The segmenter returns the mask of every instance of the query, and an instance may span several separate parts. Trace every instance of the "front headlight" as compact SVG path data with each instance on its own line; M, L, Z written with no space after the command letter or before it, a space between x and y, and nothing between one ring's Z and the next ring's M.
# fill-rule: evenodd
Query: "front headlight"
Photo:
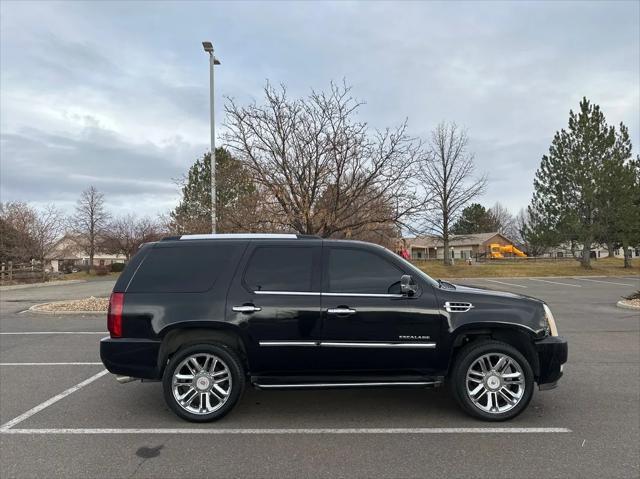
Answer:
M553 315L551 311L547 305L543 304L544 309L545 313L545 319L549 329L551 336L558 336L558 332L555 320Z

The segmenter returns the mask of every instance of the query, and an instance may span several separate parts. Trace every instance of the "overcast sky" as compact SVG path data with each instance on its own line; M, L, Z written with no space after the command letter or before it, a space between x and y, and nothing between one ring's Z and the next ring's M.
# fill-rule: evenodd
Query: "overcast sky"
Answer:
M223 64L216 69L217 131L222 131L223 96L231 96L240 103L259 100L266 80L287 85L292 95L306 95L312 88L325 89L331 80L347 80L357 98L366 102L358 117L378 129L408 120L411 134L424 137L441 120L452 120L467 128L479 170L489 173L489 188L481 202L489 206L498 200L514 212L530 202L533 175L556 130L566 126L569 112L584 95L601 106L610 124L624 122L630 129L636 153L640 144L640 1L504 2L233 2L16 2L4 0L0 5L0 108L1 201L22 200L39 205L53 202L70 211L81 190L92 184L105 193L107 204L114 213L157 214L175 206L179 192L172 180L184 174L192 162L209 148L208 61L200 42L211 39Z

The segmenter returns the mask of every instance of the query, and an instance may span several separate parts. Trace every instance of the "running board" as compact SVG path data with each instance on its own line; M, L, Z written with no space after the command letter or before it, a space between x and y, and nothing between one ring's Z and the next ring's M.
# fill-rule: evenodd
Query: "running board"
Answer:
M252 381L253 386L259 389L316 389L339 388L354 388L377 387L436 387L442 384L442 381L386 381L364 382L335 382L291 383L275 383L269 382L265 383L261 383L257 381Z

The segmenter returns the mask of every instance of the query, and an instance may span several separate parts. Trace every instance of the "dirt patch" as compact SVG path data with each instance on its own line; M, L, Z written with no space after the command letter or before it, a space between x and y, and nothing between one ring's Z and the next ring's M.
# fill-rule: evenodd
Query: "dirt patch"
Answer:
M109 298L97 298L92 296L84 299L59 301L55 302L39 304L30 308L31 311L49 313L66 313L70 312L75 313L87 312L94 313L107 313Z

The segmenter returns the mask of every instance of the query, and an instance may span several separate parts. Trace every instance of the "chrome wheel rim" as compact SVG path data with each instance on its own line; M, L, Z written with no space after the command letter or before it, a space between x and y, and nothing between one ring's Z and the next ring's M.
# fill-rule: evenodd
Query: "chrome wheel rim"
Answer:
M172 379L172 388L174 399L181 408L193 414L204 415L217 411L227 402L232 388L232 380L229 368L223 360L213 354L205 353L199 353L187 357L175 368Z
M519 363L511 357L502 353L489 353L480 357L473 362L467 371L466 378L466 393L476 408L488 413L497 414L508 412L518 405L524 395L525 389L524 373Z

